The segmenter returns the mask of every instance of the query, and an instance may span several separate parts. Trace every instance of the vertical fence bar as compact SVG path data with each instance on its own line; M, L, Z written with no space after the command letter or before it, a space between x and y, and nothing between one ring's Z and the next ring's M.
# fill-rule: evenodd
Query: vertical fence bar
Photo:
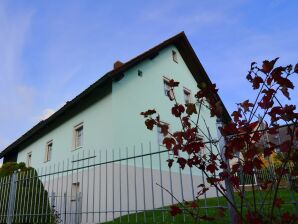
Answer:
M158 149L159 165L160 181L160 185L163 186L163 177L162 172L161 157L161 153L160 146L158 143ZM161 199L162 205L162 211L161 209L162 215L162 222L165 222L164 205L165 207L164 202L164 197L163 190L160 186Z
M136 159L135 148L135 144L133 150L134 167L134 183L135 187L134 185L135 189L135 211L136 223L138 223L138 210L137 195L137 185L136 170Z
M72 181L72 177L71 173L69 178L69 158L68 160L67 158L67 165L66 182L66 190L64 194L65 198L64 196L64 223L67 223L69 219L67 219L68 217L67 204L68 206L68 199L67 201L68 195L69 179ZM70 197L70 201L71 199L71 195L70 195L69 199ZM73 162L71 166L73 167ZM72 184L71 182L70 187L71 189L71 184ZM71 201L70 204L71 206ZM73 159L73 156L72 157ZM71 190L70 191L71 193Z
M32 191L33 195L29 198L31 198L30 208L30 212L33 214L31 214L32 218L31 216L30 221L32 220L34 223L35 213L35 207L37 207L33 205L33 202L36 196L36 188L35 184L36 176L36 171L34 170L32 170Z
M105 220L107 223L107 214L108 210L107 212L107 206L108 192L107 188L108 184L107 186L108 176L108 170L107 172L108 166L107 168L108 164L107 163L108 159L107 150L106 151L106 184L105 188L106 194L105 193L106 197L105 204L106 207L105 210L106 208L105 213L106 211L105 216Z
M90 221L89 220L89 189L90 191L89 186L89 182L90 170L89 165L90 167L90 150L88 150L88 156L87 171L88 180L87 183L87 215L86 222Z
M95 209L95 149L93 152L93 183L92 192L93 190L92 199L92 208L93 206L92 213L92 221L94 224Z
M112 151L112 162L113 160L112 165L112 216L114 221L115 217L114 210L114 205L115 201L114 194L115 187L114 186L114 174L115 176L114 171L114 148Z
M151 181L151 189L152 199L153 211L152 215L153 213L153 223L157 222L156 221L155 216L155 204L154 195L155 197L154 193L153 180L153 175L152 160L152 155L151 142L149 142L149 147L150 161L150 165Z
M81 197L84 195L85 198L84 185L84 168L82 169L80 169L81 175L81 179L80 184L82 187L82 188L79 192L77 204L78 206L76 213L77 211L77 223L81 222L80 220L80 216L84 215L82 214L84 213L78 214L84 210L81 210L79 209L81 208L83 209L83 203L81 206L82 201L83 201ZM85 161L85 150L83 150L82 153L82 157L78 163L78 170L80 167L84 167ZM88 216L88 213L85 213L85 217ZM82 164L79 163L81 162ZM83 216L82 219L83 221ZM88 183L88 180L87 181ZM87 190L88 192L88 189Z
M40 173L41 178L40 179L40 184L39 181L39 176L37 177L38 179L38 184L39 182L38 189L39 193L38 194L38 205L40 205L41 199L41 195L43 184L42 182L43 168L41 168ZM40 217L41 215L39 214L43 213L41 211L41 206L37 206L37 215L38 213L37 218L37 222L40 222Z
M63 173L61 173L61 183L60 198L60 204L59 211L61 223L63 221L62 218L63 205L63 201L64 191L63 193L64 185L64 175L63 175L65 172L65 163L63 159L62 164L62 169Z
M71 168L72 166L71 170L71 174L70 189L70 200L69 213L68 211L69 217L69 223L72 223L73 213L72 215L73 211L72 212L73 208L73 203L72 205L73 201L73 189L72 185L73 187L74 171L74 154L72 155Z
M76 162L76 180L75 195L75 213L74 217L75 221L75 224L78 224L78 206L79 192L78 192L80 184L79 186L78 182L79 184L79 175L78 171L79 165L80 156L78 151L77 156L77 161L79 162Z
M121 190L122 192L121 185L122 185L121 182L121 175L122 177L121 172L121 150L119 147L119 182L120 198L119 203L120 207L119 205L120 211L120 223L122 223L122 216L121 218L122 214L122 205L121 207L122 202L122 198L121 195L122 197L121 192L122 194Z
M128 161L129 161L128 156L128 149L126 146L126 181L127 193L126 191L127 197L127 220L128 218L127 222L128 220L128 224L130 220L129 219L130 212L129 201L129 183L128 164L129 166Z
M141 153L142 157L141 155L142 163L142 173L143 189L143 207L144 205L143 209L144 208L143 212L144 218L144 223L146 223L146 199L145 184L144 169L144 159L143 144L141 144Z
M10 180L11 178L10 185L10 189L8 201L7 217L6 222L8 224L12 224L12 222L14 215L15 197L16 190L17 172L18 171L14 171L13 175L12 173Z
M101 165L102 167L101 162L101 151L99 151L99 165L100 163L99 170L99 204L98 202L99 206L99 222L101 222L101 188L102 182L101 169Z
M182 168L179 167L179 172L180 186L181 194L182 202L186 201L185 200L184 197L183 185L182 176L182 170L181 172ZM184 224L186 220L185 217L185 212L183 209L183 220Z

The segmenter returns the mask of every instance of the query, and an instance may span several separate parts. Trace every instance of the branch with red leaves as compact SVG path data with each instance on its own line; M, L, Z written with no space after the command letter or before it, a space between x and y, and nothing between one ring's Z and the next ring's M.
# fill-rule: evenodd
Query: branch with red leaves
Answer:
M298 153L295 143L298 139L298 114L296 110L296 105L291 104L291 92L294 88L291 78L298 73L298 65L276 66L278 58L271 61L265 60L260 68L254 61L246 77L256 92L256 96L253 101L247 100L237 104L237 109L231 113L232 120L224 124L220 129L221 136L217 139L211 136L207 122L200 121L202 106L210 110L210 116L223 120L223 106L218 96L218 90L215 84L209 85L201 82L198 86L199 90L195 95L196 103L180 104L174 94L170 94L169 99L175 103L171 109L171 114L181 122L181 129L174 132L169 132L169 125L161 122L160 117L154 108L141 113L145 120L145 124L150 131L158 126L164 136L163 143L172 157L167 160L169 168L176 161L181 169L194 167L202 171L209 185L214 186L231 205L236 211L239 221L245 223L265 222L272 223L282 223L286 220L294 222L298 217L287 212L280 215L274 213L274 209L280 209L284 203L283 199L279 197L280 184L283 176L287 175L298 179L297 169L290 169L290 167L297 167ZM255 176L269 164L274 175L260 183L252 183L253 202L244 197L246 189L240 177ZM235 192L239 193L241 201L240 207L227 196L227 190L223 184L227 180L233 187ZM285 139L278 143L271 141L267 135L278 135L280 128L288 128ZM272 155L279 153L281 166L272 168ZM255 192L259 189L266 195L261 204L257 204ZM174 93L174 89L179 87L179 82L170 79L169 84L171 93ZM172 206L171 215L177 215L182 211L178 206ZM272 207L268 213L263 209L268 200ZM206 192L209 188L204 185L202 190L198 190L198 199L201 194ZM195 221L201 220L203 216L191 214ZM224 146L220 147L219 143L222 137L225 141ZM281 152L276 152L278 147Z

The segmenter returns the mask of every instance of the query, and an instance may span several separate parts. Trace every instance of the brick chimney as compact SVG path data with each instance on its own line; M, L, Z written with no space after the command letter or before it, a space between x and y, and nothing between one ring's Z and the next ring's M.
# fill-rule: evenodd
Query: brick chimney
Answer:
M123 65L123 63L121 61L117 60L114 64L114 69L117 69Z

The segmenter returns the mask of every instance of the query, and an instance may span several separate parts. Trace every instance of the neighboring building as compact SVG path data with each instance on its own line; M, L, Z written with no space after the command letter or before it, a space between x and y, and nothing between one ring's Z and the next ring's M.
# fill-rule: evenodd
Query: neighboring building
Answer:
M211 82L184 33L180 33L129 61L125 63L116 62L113 69L47 119L39 123L0 153L0 158L4 158L4 162L13 161L24 162L40 171L42 180L49 194L58 197L61 201L55 201L55 209L64 211L64 222L71 221L73 214L78 214L77 208L85 211L81 217L75 216L76 224L88 219L89 208L93 207L93 220L102 220L106 213L106 221L124 213L133 208L133 212L165 206L173 203L173 198L166 194L160 197L161 188L154 184L163 180L162 185L169 189L175 194L182 194L182 200L194 200L196 194L194 189L204 181L198 171L185 170L181 171L177 167L170 170L167 164L168 152L165 152L158 162L158 153L151 157L150 150L157 152L162 141L160 130L148 131L140 112L153 108L157 110L162 121L169 123L171 130L180 130L181 126L171 113L172 102L168 99L168 80L173 79L180 82L179 88L175 89L175 94L179 102L186 103L195 101L194 95L198 90L197 83L204 82L209 86ZM213 139L218 139L217 118L210 116L209 109L203 107L201 111L200 126L206 133L210 133ZM110 163L101 164L104 153L99 152L105 150L114 157L114 149L123 149L118 153L125 157L126 146L128 155L131 159L118 164ZM74 168L90 161L97 164L92 167L93 172L86 168L79 170ZM76 158L77 154L91 149L93 157L86 153L84 157ZM231 118L225 108L221 120L225 122ZM118 211L124 208L125 212L115 214L114 201L117 201ZM141 157L136 161L134 155L145 154L150 155L145 158ZM58 170L63 169L68 171L55 173L55 163ZM51 171L52 166L52 176L44 174ZM209 195L216 196L214 189ZM94 198L99 202L94 205ZM89 191L93 200L91 204ZM152 148L147 147L150 141ZM145 147L139 147L142 142ZM42 170L47 165L48 170ZM205 122L208 126L208 132L206 129ZM183 183L185 192L183 193ZM104 207L106 212L102 211Z

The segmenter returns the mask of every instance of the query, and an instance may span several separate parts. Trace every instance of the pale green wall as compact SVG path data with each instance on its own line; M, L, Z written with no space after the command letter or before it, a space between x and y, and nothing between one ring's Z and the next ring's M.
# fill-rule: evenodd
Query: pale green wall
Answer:
M151 142L153 151L157 151L157 130L151 131L147 130L140 112L153 108L158 111L162 120L171 124L171 130L179 130L181 127L176 118L171 115L171 108L173 104L164 94L163 76L179 81L180 85L176 90L175 94L180 102L184 104L183 87L191 88L193 96L197 91L197 84L187 67L183 61L182 57L178 54L179 64L175 63L172 59L171 53L173 49L178 53L178 50L173 46L163 50L153 59L146 60L125 72L124 78L117 82L113 82L112 93L58 127L29 146L18 154L18 161L25 161L28 152L32 150L32 166L38 168L44 166L44 158L46 142L53 139L53 148L52 161L47 163L47 165L53 163L69 158L77 152L84 149L93 150L115 149L128 147L130 156L132 153L132 147L136 144L137 154L140 154L140 143L144 144L144 152L148 152L148 142ZM73 127L80 122L84 122L84 145L82 149L72 151ZM205 119L214 137L217 135L215 118L209 118L209 110L204 110L202 115ZM138 70L143 71L143 77L138 77ZM201 118L201 125L204 129L204 125ZM123 156L126 154L123 149Z

